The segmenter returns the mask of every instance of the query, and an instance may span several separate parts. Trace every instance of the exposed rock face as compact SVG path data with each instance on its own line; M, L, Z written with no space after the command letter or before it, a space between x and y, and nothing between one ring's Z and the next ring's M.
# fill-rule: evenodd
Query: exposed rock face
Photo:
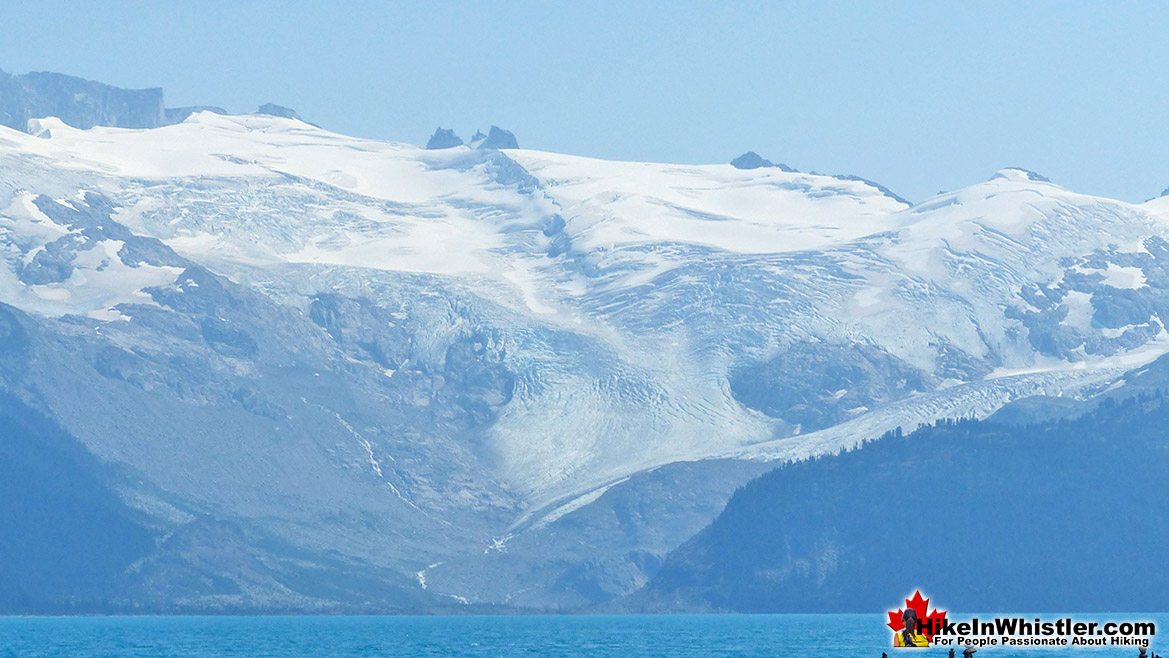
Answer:
M482 149L515 149L519 148L515 135L511 132L493 125L484 140L478 144L477 148Z
M163 91L159 88L129 90L62 74L41 72L13 75L0 71L0 124L19 130L25 130L29 119L50 116L58 117L68 125L84 129L99 125L129 128L151 128L166 124L166 115L163 103Z
M749 151L730 161L730 164L739 169L747 170L760 168L771 167L778 168L784 171L791 172L796 170L787 165L780 163L774 163L764 158L753 151Z
M308 123L294 109L284 106L272 103L265 103L257 108L257 114L273 116L292 119Z
M29 120L50 117L58 118L66 125L82 129L103 126L138 129L152 128L180 123L196 112L208 111L218 114L229 114L224 108L208 105L165 108L162 88L130 90L59 73L39 72L15 75L0 71L0 124L22 131L29 131ZM256 113L298 120L312 125L291 108L267 102L258 108Z
M227 110L216 106L200 105L175 108L165 108L165 121L166 125L181 123L193 114L206 111L222 115L228 114Z
M733 166L739 169L753 169L772 166L774 164L753 151L748 151L734 159L729 163Z
M463 145L462 139L457 136L452 129L446 129L439 127L427 142L426 148L430 150L451 148Z
M861 409L867 409L905 397L925 389L928 377L886 351L862 344L832 344L824 342L800 342L766 361L756 363L730 377L731 389L736 398L746 406L799 427L804 431L820 429L843 421ZM838 384L847 380L850 384L845 391ZM805 373L800 378L791 378L793 372Z
M839 180L861 182L871 186L877 189L885 195L897 201L908 205L912 205L910 201L895 192L889 188L873 180L850 174L833 175Z

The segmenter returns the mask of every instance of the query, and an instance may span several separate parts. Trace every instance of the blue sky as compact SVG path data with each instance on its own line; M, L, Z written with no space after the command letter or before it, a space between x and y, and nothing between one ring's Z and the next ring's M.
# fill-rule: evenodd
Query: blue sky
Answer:
M686 162L723 162L749 149L804 170L856 174L877 180L914 200L983 179L1002 166L1025 166L1079 191L1135 200L1156 196L1169 182L1169 3L1145 2L647 2L247 2L0 2L0 70L55 70L129 87L162 86L169 105L212 104L247 112L266 100L288 105L327 128L350 134L420 143L440 124L464 136L493 123L515 131L521 146L609 158Z

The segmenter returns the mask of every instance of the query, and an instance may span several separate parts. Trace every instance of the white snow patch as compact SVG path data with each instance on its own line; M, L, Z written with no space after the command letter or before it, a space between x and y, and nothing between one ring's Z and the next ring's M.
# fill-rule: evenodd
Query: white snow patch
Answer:
M1147 280L1144 271L1137 267L1126 267L1117 265L1113 263L1109 263L1106 270L1101 273L1104 275L1104 283L1109 286L1122 289L1138 289L1147 285Z
M1069 291L1065 295L1061 305L1067 309L1067 314L1062 323L1082 331L1090 331L1092 327L1092 319L1094 311L1091 301L1093 294L1079 291Z

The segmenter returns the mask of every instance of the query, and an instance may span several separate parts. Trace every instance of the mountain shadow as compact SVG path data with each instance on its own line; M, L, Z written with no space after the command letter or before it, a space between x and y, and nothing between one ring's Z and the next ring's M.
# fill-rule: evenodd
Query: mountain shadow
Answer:
M118 580L127 567L154 549L154 538L107 484L104 466L73 437L47 417L10 393L0 391L0 585L0 612L63 612L99 609L118 594Z
M1169 443L1169 405L1163 396L1149 393L1123 401L1107 400L1089 414L1073 419L1020 426L978 421L942 422L904 436L899 430L851 452L782 466L739 489L714 523L669 555L655 578L624 603L635 610L712 610L758 612L885 610L919 586L943 607L968 611L1154 611L1169 608Z

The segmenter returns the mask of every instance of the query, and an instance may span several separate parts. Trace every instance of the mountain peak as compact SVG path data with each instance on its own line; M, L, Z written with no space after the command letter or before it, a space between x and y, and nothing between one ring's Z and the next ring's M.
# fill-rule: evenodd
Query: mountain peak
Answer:
M476 147L479 149L518 149L519 147L515 135L511 132L492 125L488 133ZM477 137L483 134L477 131Z
M163 92L160 88L137 89L123 89L73 76L49 72L33 72L20 75L13 75L0 71L0 124L19 130L24 130L29 119L54 116L69 126L86 129L99 125L133 128L152 128L164 124Z
M209 112L220 115L225 115L229 114L226 109L216 106L204 105L173 108L165 108L165 123L169 125L183 122L192 115L201 112Z
M256 114L272 116L296 120L315 126L317 125L306 120L295 110L291 108L273 103L266 103L258 107Z
M1019 167L1008 167L999 170L992 176L990 180L994 180L1001 179L1015 181L1026 181L1050 183L1050 179L1033 171Z
M463 145L462 139L458 137L452 129L445 129L439 126L426 144L425 148L430 150L451 148Z
M778 168L786 172L794 172L796 170L783 163L775 163L764 158L754 151L748 151L730 161L730 164L736 168L746 170L761 168Z

